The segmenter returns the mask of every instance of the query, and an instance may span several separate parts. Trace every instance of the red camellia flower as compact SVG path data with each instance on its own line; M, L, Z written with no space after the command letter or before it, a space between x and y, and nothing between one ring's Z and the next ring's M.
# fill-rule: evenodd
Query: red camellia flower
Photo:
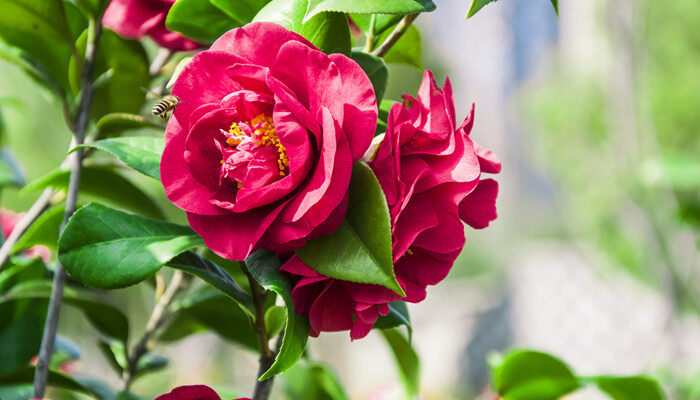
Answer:
M192 385L190 386L181 386L174 389L169 393L159 396L154 400L221 400L220 396L215 391L209 387L204 385ZM247 398L240 398L236 400L252 400Z
M2 229L3 238L7 238L11 234L23 214L17 214L11 211L4 209L0 209L0 229ZM50 259L50 250L44 246L34 246L22 253L29 257L41 257L47 263Z
M202 45L166 28L165 23L168 12L176 0L111 0L104 14L102 22L106 26L110 28L122 36L130 38L141 38L149 35L159 46L175 51L200 49Z
M189 223L214 252L227 259L242 260L252 252L262 248L277 252L293 250L301 246L307 239L332 232L339 226L347 208L347 194L353 163L360 159L371 143L377 120L376 98L370 80L356 62L341 54L326 55L301 36L273 23L252 23L224 34L209 50L198 53L187 65L177 79L172 91L182 101L168 122L165 134L166 144L161 163L161 178L167 197L175 204L186 211Z
M402 298L392 291L380 286L343 281L322 276L294 255L281 269L296 278L296 284L292 295L298 312L309 317L312 335L316 336L322 331L350 330L351 339L366 337L379 315L386 315L389 311L388 303L396 301L420 302L426 297L426 286L437 284L446 277L465 244L463 221L475 228L483 228L496 218L496 200L498 185L493 179L481 179L481 173L499 173L502 166L495 156L472 141L469 136L473 124L474 108L463 124L457 128L451 84L447 81L443 90L438 89L431 72L427 71L416 99L404 94L403 104L393 105L388 120L387 131L378 148L370 150L366 156L386 195L392 223L393 249L396 277L408 296Z

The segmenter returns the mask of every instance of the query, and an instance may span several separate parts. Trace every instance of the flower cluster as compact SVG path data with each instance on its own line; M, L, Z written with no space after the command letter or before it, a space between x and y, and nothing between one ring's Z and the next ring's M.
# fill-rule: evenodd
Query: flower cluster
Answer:
M497 182L482 177L482 173L499 173L500 161L469 138L474 120L474 107L464 122L458 126L450 81L441 90L428 70L416 98L407 95L390 110L386 133L373 141L378 115L376 99L370 80L357 63L342 54L325 55L304 38L274 23L253 23L226 33L207 50L198 53L179 75L171 92L182 100L165 128L166 147L161 160L161 177L168 199L187 212L188 222L214 252L227 259L242 260L258 249L274 251L285 261L282 269L295 283L292 295L298 312L309 318L312 336L324 331L350 330L352 339L366 336L380 316L389 313L389 303L400 300L417 303L426 298L426 288L445 279L465 244L464 223L480 230L496 218ZM407 296L403 297L382 286L333 279L317 272L292 253L309 240L333 232L341 224L346 212L353 164L363 158L371 166L386 196L391 222L394 273Z

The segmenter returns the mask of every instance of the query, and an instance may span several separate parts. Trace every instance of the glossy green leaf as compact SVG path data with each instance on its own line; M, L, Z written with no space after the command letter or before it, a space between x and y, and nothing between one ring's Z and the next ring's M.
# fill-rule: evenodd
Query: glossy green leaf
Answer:
M390 28L394 27L404 16L400 14L373 14L375 17L375 22L374 31L375 35L380 35ZM371 23L372 15L368 14L352 14L350 17L358 26L365 33L369 32Z
M368 165L362 161L354 165L349 191L350 197L346 217L341 225L335 232L310 241L303 247L297 251L297 255L313 269L325 276L348 281L380 285L389 288L402 296L406 296L396 279L393 269L391 224L387 202L379 182Z
M0 187L7 186L23 186L25 182L24 175L14 158L6 149L0 149Z
M265 313L264 319L268 338L273 338L279 333L283 330L285 324L286 318L286 312L285 308L278 306L271 306Z
M47 382L49 386L68 390L89 395L90 396L96 397L96 395L92 390L92 389L82 384L74 378L61 372L49 370ZM27 366L9 374L0 376L0 386L30 383L33 381L35 368L32 366Z
M412 327L409 312L406 303L402 301L398 301L389 304L389 313L385 316L380 315L374 326L375 329L388 329L398 327L402 325L407 327L409 341L411 340L412 332Z
M105 115L97 121L98 136L102 138L117 135L128 130L146 128L153 128L162 130L162 126L148 118L141 115L125 113L111 113Z
M164 139L160 137L136 136L138 137L123 137L106 139L86 144L78 147L90 147L100 149L110 153L135 170L157 179L160 179L160 160L165 146Z
M349 400L350 398L345 391L337 375L330 366L316 362L312 362L307 360L296 365L283 376L282 387L287 399L293 399L316 400Z
M293 366L303 355L308 337L309 329L309 324L306 318L296 313L291 295L292 285L279 271L280 263L276 254L261 250L246 258L246 263L248 270L255 280L264 288L278 294L284 301L287 313L284 334L281 346L273 364L259 379L264 380L276 375L283 373Z
M58 38L66 44L71 45L73 40L67 25L61 0L3 0L0 4L0 25L13 29L47 38Z
M506 400L555 400L579 388L581 384L566 364L559 359L548 354L530 350L515 350L500 358L493 357L488 361L491 365L493 389Z
M172 268L179 269L190 274L198 277L223 293L236 302L244 312L251 316L255 315L253 303L251 298L236 282L225 270L214 263L191 252L184 252L173 259L166 264Z
M352 54L352 59L356 61L365 72L369 78L373 86L377 100L377 104L380 104L384 95L388 82L389 71L383 59L363 52L353 51Z
M406 64L415 67L420 70L423 70L422 61L422 43L419 30L412 24L405 33L387 53L384 57L386 63ZM387 31L376 41L377 45L383 42L391 31Z
M321 13L310 19L304 20L309 0L273 0L255 16L254 21L267 21L277 23L305 37L322 51L328 54L335 53L350 55L351 45L349 26L346 15L339 13Z
M171 8L166 19L166 27L170 30L177 31L188 37L203 43L211 43L229 30L241 26L241 22L233 20L224 12L208 1L204 0L179 0Z
M146 374L158 371L167 367L169 363L168 359L163 357L151 354L147 354L140 358L137 364L136 369L135 378L141 377Z
M497 1L495 0L472 0L472 3L467 15L467 19L473 16L479 11L486 5L492 2Z
M257 352L258 348L257 336L251 324L251 317L245 312L231 299L224 294L209 286L202 286L175 304L174 308L177 312L177 317L171 321L161 337L163 340L170 341L180 340L189 335L206 331L213 331L222 338L241 345Z
M141 88L148 87L150 82L149 63L145 50L140 42L123 38L111 30L106 29L102 32L98 45L100 49L108 49L108 51L98 51L94 75L95 79L101 81L94 93L94 99L91 109L91 115L96 119L111 113L128 113L135 114L139 112L145 100L145 94ZM80 93L82 74L72 59L69 69L71 90L76 94ZM84 52L87 40L87 30L75 41L79 52Z
M27 365L32 358L37 355L41 341L47 306L47 302L42 300L22 300L18 301L0 301L0 343L13 345L0 345L0 376L11 372L20 367Z
M87 292L68 287L65 287L63 295L63 303L77 308L82 311L85 316L95 328L103 334L125 342L128 338L128 322L125 316L121 311L114 307L105 303L92 299L92 296ZM22 299L49 299L51 292L51 281L37 281L25 282L14 287L0 298L0 302L11 301Z
M80 196L87 196L92 199L98 200L151 217L164 218L162 211L150 197L124 177L116 172L113 168L99 166L84 166L82 170L79 189ZM71 171L56 169L26 186L22 191L26 193L42 190L48 187L56 189L67 190Z
M363 14L413 14L423 12L427 12L435 10L436 6L431 0L384 0L380 1L374 0L310 0L308 10L305 21L322 12L327 11Z
M557 13L557 15L559 14L558 1L559 0L551 0L551 2L554 8L556 13Z
M11 45L2 40L0 36L0 58L5 60L18 67L32 79L37 83L60 97L64 92L62 84L48 71L46 67L25 50ZM55 60L55 62L61 62L61 60Z
M210 0L211 4L223 11L231 18L241 25L241 26L252 21L256 14L267 4L272 0Z
M124 343L116 340L100 340L98 344L99 350L117 374L120 378L122 373L128 366L128 361L124 345Z
M57 247L60 225L62 222L65 208L62 206L54 206L45 212L31 225L17 242L14 249L15 252L26 249L36 245L43 245L55 250Z
M183 252L204 245L203 240L190 228L126 213L95 203L91 203L76 211L71 218L59 240L59 259L71 277L90 287L111 289L130 286L146 279L172 259Z
M411 345L409 340L397 329L381 330L381 332L389 345L395 358L396 364L404 390L407 399L416 399L419 393L420 385L420 361L417 354Z
M602 391L609 395L612 400L663 400L665 397L658 382L650 377L642 376L619 377L611 376L600 376L592 379Z

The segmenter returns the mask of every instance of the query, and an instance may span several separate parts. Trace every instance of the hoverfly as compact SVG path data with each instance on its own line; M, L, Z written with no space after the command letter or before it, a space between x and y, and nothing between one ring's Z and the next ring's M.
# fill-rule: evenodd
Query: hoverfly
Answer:
M161 99L152 107L152 113L154 116L158 116L166 123L169 116L177 107L180 102L179 96L167 94L163 96L153 91L143 90L151 94L155 97Z

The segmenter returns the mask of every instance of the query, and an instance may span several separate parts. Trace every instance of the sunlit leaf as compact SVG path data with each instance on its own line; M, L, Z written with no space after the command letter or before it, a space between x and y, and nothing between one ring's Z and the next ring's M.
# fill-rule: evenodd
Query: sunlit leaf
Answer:
M89 143L79 147L90 147L100 149L113 155L129 166L138 171L153 178L160 179L160 160L165 145L162 137L137 136L135 137L123 137L107 139Z

